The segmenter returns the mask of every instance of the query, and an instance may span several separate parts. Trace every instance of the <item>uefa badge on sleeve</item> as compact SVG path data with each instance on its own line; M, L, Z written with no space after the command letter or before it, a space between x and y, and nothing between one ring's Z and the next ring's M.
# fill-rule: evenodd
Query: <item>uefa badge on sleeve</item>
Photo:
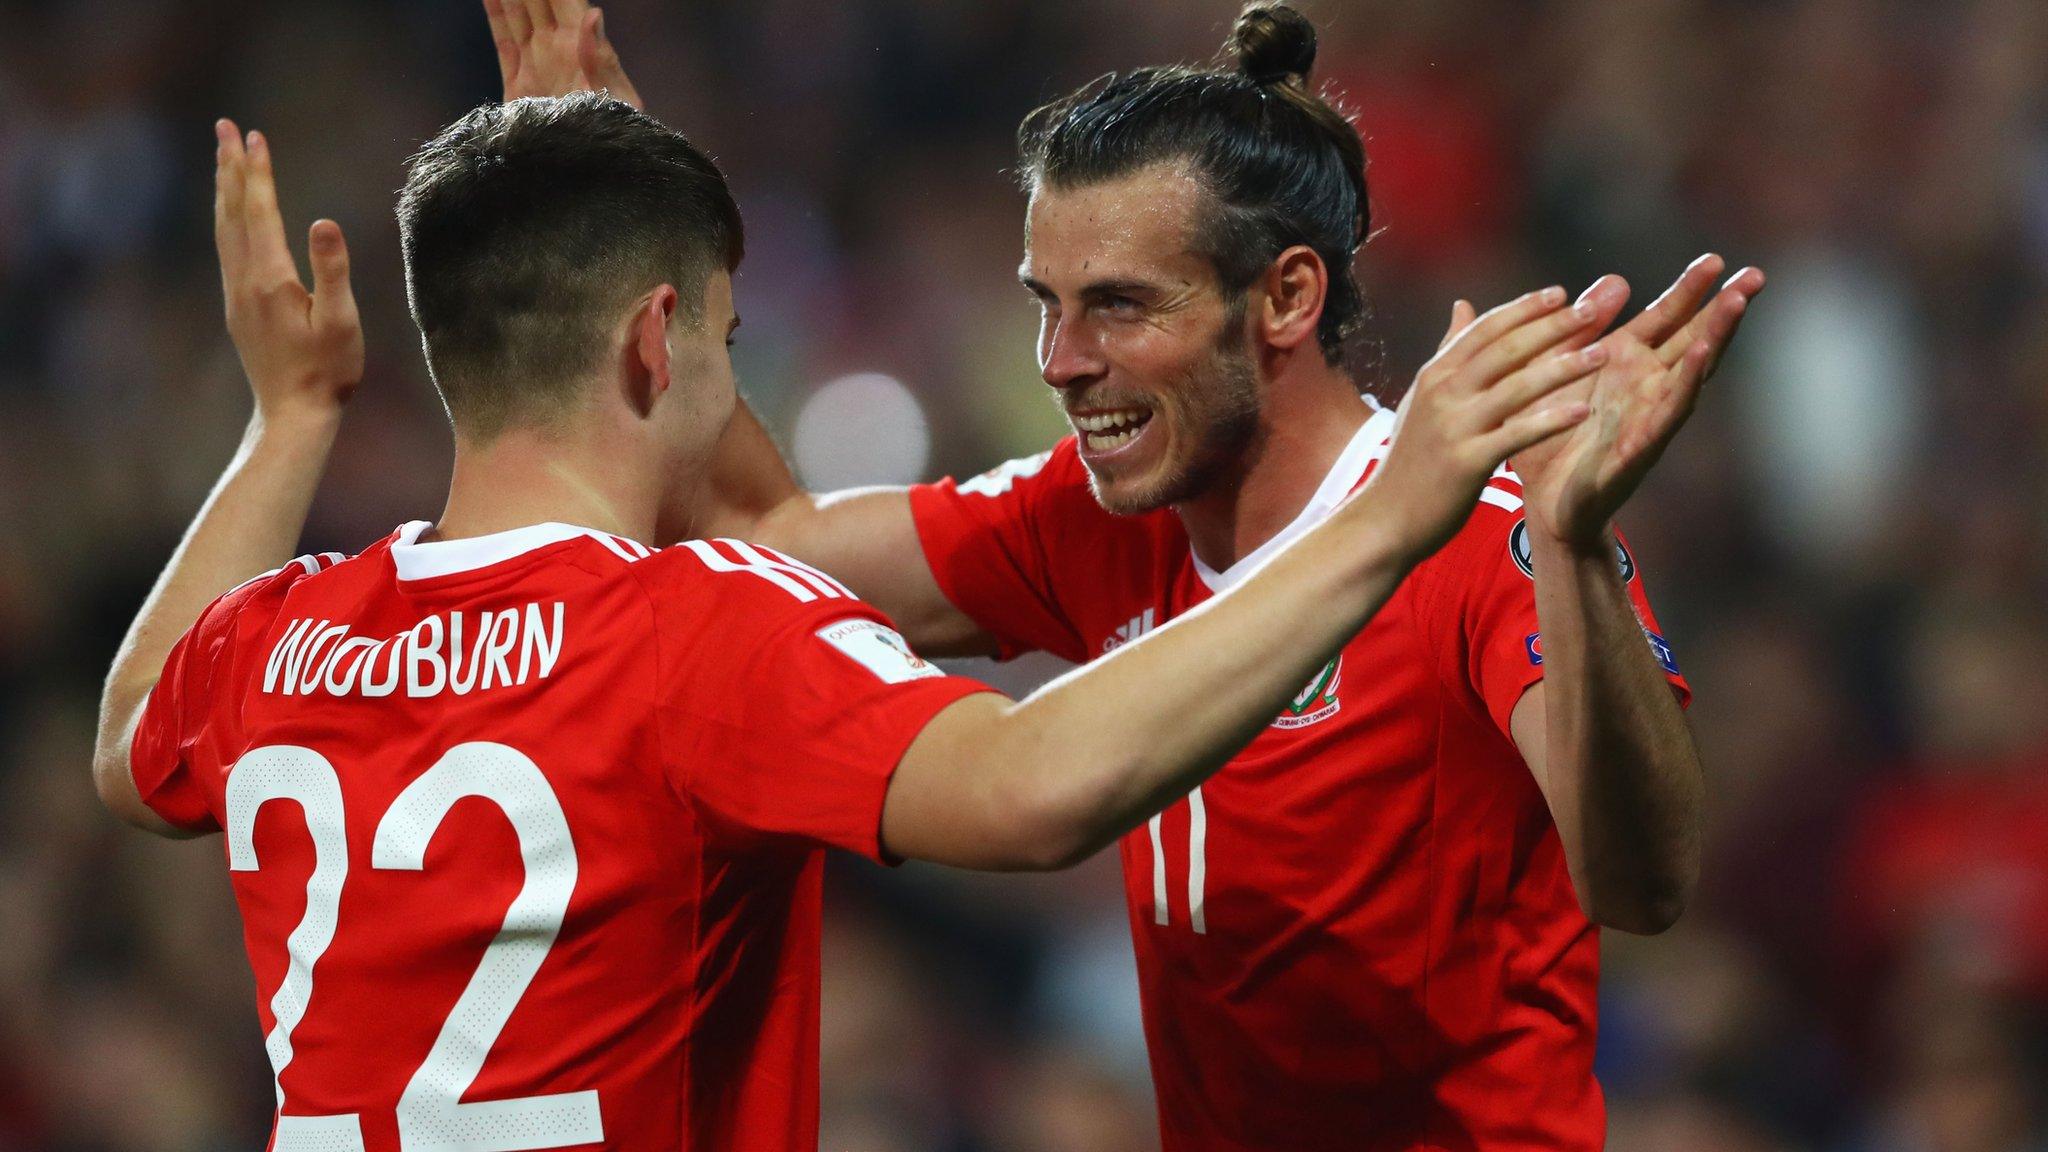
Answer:
M1508 543L1510 555L1517 568L1527 577L1534 579L1533 550L1526 518L1517 521L1510 532ZM1625 584L1631 582L1637 577L1637 566L1630 551L1617 535L1614 544L1617 567Z

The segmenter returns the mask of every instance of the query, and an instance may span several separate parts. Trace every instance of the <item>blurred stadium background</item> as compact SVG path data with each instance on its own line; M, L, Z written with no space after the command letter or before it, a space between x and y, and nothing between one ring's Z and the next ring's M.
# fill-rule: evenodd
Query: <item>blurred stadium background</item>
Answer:
M1427 353L1455 295L1482 300L1617 269L1653 293L1702 249L1767 267L1773 282L1699 415L1624 519L1689 675L1715 799L1704 892L1679 929L1651 942L1608 935L1600 1059L1619 1152L2020 1152L2048 1148L2048 621L2048 452L2048 3L2022 0L1307 0L1325 33L1318 77L1347 90L1369 142L1379 236L1365 254L1379 380L1396 388ZM5 0L0 7L0 1151L188 1152L261 1146L272 1101L218 840L168 845L120 829L96 807L86 772L98 676L140 596L237 438L248 405L221 314L209 229L211 119L226 113L272 137L288 221L334 215L351 237L371 362L306 545L355 551L403 520L437 511L451 452L405 313L391 207L403 157L441 124L498 91L483 15L473 0ZM613 0L607 23L652 111L706 142L728 168L748 218L751 251L740 280L742 383L815 487L970 472L1049 444L1061 428L1031 361L1035 308L1013 281L1022 205L1006 174L1014 123L1031 105L1110 68L1208 56L1235 14L1231 0ZM1057 878L976 878L839 863L827 904L824 1146L837 1152L1090 1152L1150 1145L1150 1103L1114 859ZM1046 668L979 670L1018 687Z

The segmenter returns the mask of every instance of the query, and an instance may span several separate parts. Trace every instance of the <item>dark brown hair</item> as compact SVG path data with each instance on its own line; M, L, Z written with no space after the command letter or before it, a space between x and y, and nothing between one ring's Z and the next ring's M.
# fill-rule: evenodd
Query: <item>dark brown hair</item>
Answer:
M545 419L561 411L604 352L605 335L638 296L666 282L676 287L687 315L700 315L706 281L717 270L733 271L743 255L743 223L723 175L712 160L680 134L627 105L594 92L481 106L451 125L412 156L398 206L410 309L423 337L430 373L459 429L486 438L512 423Z
M1286 247L1303 244L1313 249L1328 268L1329 288L1317 335L1327 362L1339 364L1346 341L1362 323L1363 303L1352 264L1369 227L1364 145L1345 113L1307 88L1317 46L1315 27L1304 15L1283 3L1253 3L1238 18L1216 67L1165 66L1108 75L1028 114L1019 129L1020 175L1027 190L1111 181L1160 162L1186 162L1208 190L1210 206L1196 245L1214 264L1227 292L1243 292Z

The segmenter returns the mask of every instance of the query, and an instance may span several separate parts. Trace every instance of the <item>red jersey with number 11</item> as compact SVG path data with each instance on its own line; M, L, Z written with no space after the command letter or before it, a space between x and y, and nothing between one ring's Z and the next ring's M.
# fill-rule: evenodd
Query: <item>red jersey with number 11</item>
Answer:
M885 620L824 574L747 543L694 541L661 551L591 530L547 524L481 538L422 544L416 523L355 558L308 557L217 600L174 650L133 740L132 769L141 796L169 822L193 831L223 831L278 1093L277 1152L482 1152L566 1148L816 1151L821 847L877 855L882 797L901 754L933 714L982 686L942 675L906 650Z
M1519 484L1503 470L1455 540L1413 572L1377 615L1250 746L1208 782L1120 843L1148 1040L1167 1152L1597 1149L1603 1141L1604 1109L1592 1075L1598 938L1573 896L1559 839L1539 789L1508 735L1515 702L1544 672ZM1104 654L1200 604L1326 516L1383 458L1394 414L1381 411L1363 426L1296 523L1226 572L1199 563L1173 512L1116 518L1097 505L1072 441L969 481L913 488L912 506L929 565L952 602L998 639L1006 656L1035 648L1079 662ZM1675 685L1684 691L1624 546L1620 562L1650 643Z

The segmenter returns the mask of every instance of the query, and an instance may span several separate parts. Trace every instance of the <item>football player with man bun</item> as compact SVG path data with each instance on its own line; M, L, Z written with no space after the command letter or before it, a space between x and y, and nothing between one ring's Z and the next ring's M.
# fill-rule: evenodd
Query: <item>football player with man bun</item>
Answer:
M1745 267L1715 291L1724 264L1706 255L1640 316L1609 332L1630 293L1617 276L1599 279L1572 306L1583 325L1565 344L1605 356L1584 393L1596 416L1514 456L1446 547L1418 566L1380 612L1313 672L1242 754L1119 843L1166 1149L1593 1149L1604 1141L1604 1106L1593 1074L1599 927L1656 934L1677 920L1698 878L1704 783L1681 707L1688 691L1612 519L1682 423L1764 276ZM1051 450L964 481L823 495L803 492L743 406L692 514L700 529L755 539L837 573L929 655L1053 653L1082 664L1109 655L1230 590L1381 475L1396 432L1431 402L1412 390L1399 414L1365 402L1344 350L1363 313L1353 264L1370 229L1364 151L1357 130L1312 88L1315 27L1291 6L1257 2L1241 12L1218 63L1113 73L1031 113L1021 125L1019 170L1028 200L1021 279L1043 308L1037 361L1073 432ZM508 95L584 86L633 93L597 13L578 0L489 0ZM1473 320L1462 301L1452 309L1454 332Z
M93 772L103 802L134 825L165 835L223 833L275 1082L274 1152L491 1152L578 1147L815 1152L817 1139L822 849L983 869L1059 868L1099 850L1202 782L1256 736L1466 518L1503 459L1585 421L1592 403L1552 397L1597 369L1605 353L1566 348L1587 324L1556 289L1520 297L1461 330L1432 364L1374 481L1239 583L1143 639L1016 702L920 660L882 614L825 571L776 550L734 539L673 540L736 410L730 353L744 227L722 172L685 138L622 102L589 92L483 106L448 127L412 159L398 207L409 301L455 440L453 480L439 516L407 523L355 556L290 556L364 358L340 228L313 225L309 293L285 242L266 139L218 123L216 228L229 320L257 401L247 438L134 622L105 686Z

